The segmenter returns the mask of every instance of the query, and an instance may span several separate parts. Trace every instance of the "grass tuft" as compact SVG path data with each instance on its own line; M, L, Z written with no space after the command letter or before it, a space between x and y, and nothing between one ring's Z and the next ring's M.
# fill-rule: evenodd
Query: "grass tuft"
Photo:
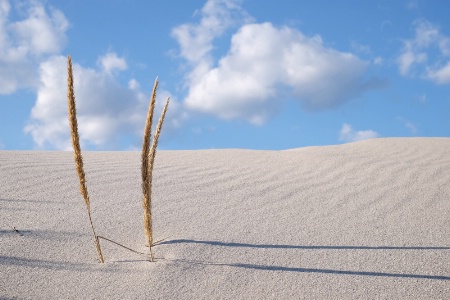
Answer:
M152 178L155 155L159 137L162 127L167 109L169 104L170 98L167 98L166 102L157 126L151 147L150 148L151 130L153 119L154 109L156 101L156 93L158 85L158 78L156 78L152 93L145 125L141 159L142 163L141 171L142 175L143 204L144 216L144 230L150 255L150 260L153 261L154 259L152 251L153 241L152 214L151 207Z
M74 151L74 157L76 168L77 173L79 178L80 186L80 192L84 199L94 239L100 262L104 264L104 259L102 253L98 237L96 234L92 220L91 214L90 203L86 182L85 173L83 167L83 161L80 147L77 122L75 97L73 85L73 77L71 57L68 55L68 64L67 68L68 72L68 111L71 133L72 143Z
M154 257L151 248L160 242L153 243L152 219L151 204L152 180L153 169L158 141L170 100L170 97L167 98L166 102L157 125L151 146L150 147L151 135L151 130L156 99L156 93L158 85L158 78L156 78L152 92L151 98L146 120L142 150L142 166L141 170L142 180L144 218L144 230L149 250L150 261L154 261ZM91 215L90 202L87 187L80 146L76 113L76 105L73 84L73 75L71 57L68 55L68 111L71 133L72 144L74 151L74 158L77 172L80 184L80 192L84 199L98 255L101 263L104 263L104 260L99 242L99 238L103 239L128 250L140 254L144 254L104 237L96 235Z

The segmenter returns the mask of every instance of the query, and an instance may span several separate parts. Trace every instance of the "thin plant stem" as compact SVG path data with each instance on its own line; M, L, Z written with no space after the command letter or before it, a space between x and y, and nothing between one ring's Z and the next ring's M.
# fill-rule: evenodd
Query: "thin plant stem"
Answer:
M153 257L151 250L152 243L151 200L151 192L149 175L148 168L148 155L150 147L151 134L151 130L153 118L154 109L156 100L156 92L158 85L158 78L156 78L154 84L152 92L145 125L141 159L142 164L141 168L142 184L143 197L144 223L144 231L145 235L150 251L150 257Z
M112 243L128 250L135 253L142 255L146 255L146 254L130 248L126 246L112 240L102 236L98 236L97 235L98 239L103 239Z
M73 77L71 57L68 55L68 64L67 68L68 72L68 112L71 132L71 136L74 153L74 157L76 168L80 183L80 192L84 199L87 210L88 216L100 262L104 264L104 259L102 253L98 237L95 232L95 231L91 215L90 202L86 182L85 173L83 167L83 161L80 147L77 122L76 111L75 97L73 85Z
M152 249L153 241L152 215L151 206L152 178L154 162L158 140L169 102L170 98L168 98L165 105L158 123L151 147L150 148L151 130L156 99L156 92L158 85L158 78L156 78L147 115L145 128L144 131L144 137L142 149L142 182L143 198L144 220L144 230L150 255L150 261L154 260Z
M149 184L148 186L150 199L149 203L150 217L150 232L153 233L152 227L151 212L151 198L152 188L153 172L154 162L156 154L156 150L158 143L158 141L168 106L169 105L170 97L168 97L164 107L154 134L152 145L149 152L148 157L148 178ZM153 239L153 235L151 235L148 242L149 244L151 260L153 261L153 257L152 248L154 246Z

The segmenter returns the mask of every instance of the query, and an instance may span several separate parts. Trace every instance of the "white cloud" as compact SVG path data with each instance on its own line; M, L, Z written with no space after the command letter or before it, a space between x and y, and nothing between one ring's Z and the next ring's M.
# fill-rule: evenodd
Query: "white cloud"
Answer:
M134 79L131 79L128 83L128 88L132 90L139 90L140 86L138 81Z
M141 92L137 81L132 79L127 86L122 86L115 77L100 70L86 68L74 63L74 85L77 108L77 114L81 143L85 146L97 148L118 148L121 137L125 135L132 135L140 141L145 123L145 119L149 101L148 97ZM68 121L66 96L67 92L66 73L66 57L60 56L54 56L40 65L40 83L37 93L37 100L32 110L29 124L24 128L25 132L31 134L37 147L47 149L70 149L71 145ZM174 127L179 120L176 116L177 108L177 101L172 101L167 118L169 124L165 124L165 127ZM168 93L160 90L158 100L157 114L162 110L161 105Z
M66 40L65 32L68 28L68 22L63 13L57 10L53 9L50 10L50 14L48 14L44 6L38 2L32 1L30 6L28 9L28 18L10 25L12 30L17 38L18 46L28 52L35 55L59 53L62 49Z
M412 134L416 134L417 132L417 128L414 123L410 122L411 121L406 121L405 123L405 127L409 129L410 130Z
M373 60L373 64L379 66L383 64L383 58L379 56L375 57Z
M406 4L406 8L410 10L415 10L419 9L419 4L417 0L411 0L413 1L408 1Z
M351 43L351 47L355 52L367 55L371 54L372 51L371 50L370 46L358 43L359 42L353 41Z
M403 75L408 75L410 72L411 67L415 64L417 64L424 63L427 59L427 55L424 53L415 53L411 44L412 43L405 43L404 50L402 54L397 58L397 62L399 66L400 73Z
M125 60L125 59L118 57L116 53L112 52L108 52L107 54L101 57L98 61L99 65L103 68L104 72L111 74L114 72L118 71L122 71L127 69L127 64Z
M428 98L426 94L424 92L422 95L418 96L418 101L422 104L424 104L428 102Z
M446 65L438 69L434 70L430 70L428 73L428 77L434 81L439 84L450 84L450 60Z
M405 118L400 116L401 117L397 117L397 120L401 122L413 135L417 134L418 130L417 126L412 122L409 120Z
M32 136L36 147L42 149L71 149L71 144L67 116L67 107L66 58L60 55L67 41L66 33L69 23L62 12L45 5L39 0L12 1L0 0L0 94L10 94L21 88L31 88L36 91L37 98L24 131ZM126 60L113 52L109 52L98 59L98 69L82 67L74 62L74 72L80 135L82 144L89 148L119 148L120 139L129 140L130 134L140 143L148 105L148 97L143 94L137 81L132 79L124 86L118 82L117 74L127 68ZM173 98L167 117L165 128L169 129L180 125L185 116L181 114L179 104ZM166 100L158 97L157 114L162 110L161 103ZM164 91L160 91L160 95L169 95Z
M297 30L289 27L278 28L270 23L246 24L247 18L237 32L232 36L230 50L215 64L211 53L214 38L221 34L229 22L230 17L222 11L231 9L225 5L223 1L214 1L210 0L202 11L202 18L198 24L185 24L174 29L173 34L180 46L181 55L190 63L191 68L187 76L188 93L184 102L189 109L214 115L224 119L243 118L254 124L264 123L281 105L284 98L291 96L298 100L305 109L316 110L333 108L356 96L366 90L374 87L372 81L364 82L364 76L368 64L349 53L340 52L325 46L319 36L307 37ZM204 11L208 4L220 5L221 9L215 8L214 21L211 26L205 26L206 21L212 16ZM232 9L246 15L237 7L238 2L232 1L235 5Z
M218 67L209 69L199 80L190 83L188 95L185 100L187 106L193 109L213 114L225 119L236 118L244 118L253 123L262 123L269 117L287 94L293 95L305 108L313 110L324 109L336 106L360 93L363 89L361 80L368 65L351 54L343 53L324 47L320 37L307 37L298 31L287 27L277 28L269 23L244 25L233 37L230 51L219 62Z
M444 35L440 32L439 28L425 20L415 21L415 37L409 40L405 40L401 54L398 56L397 61L401 75L418 75L431 80L438 84L450 84L450 38Z
M65 45L67 39L65 33L68 28L69 24L63 13L55 9L48 9L38 1L19 1L14 3L17 5L12 7L8 0L0 0L0 94L11 94L20 88L33 87L37 86L37 67L41 61L45 60L51 55L59 53ZM24 9L26 17L21 20L11 20L10 17L12 8L17 8Z
M351 125L344 123L340 131L339 138L340 141L349 142L354 142L369 139L378 137L379 135L378 133L372 130L355 131L351 126Z
M198 63L206 59L210 58L210 52L213 48L212 41L217 37L221 35L229 28L238 22L242 17L246 18L247 14L240 6L241 0L208 0L200 12L201 18L199 24L185 24L175 27L172 31L172 36L177 40L180 45L180 55L189 62L194 63Z
M251 19L244 9L241 8L240 4L243 0L208 0L199 13L201 18L198 24L188 23L175 27L172 31L172 36L176 39L180 46L180 56L186 60L192 69L187 76L189 81L195 81L202 77L211 67L213 63L211 52L214 48L213 44L213 40L223 35L226 30L238 24L249 22Z

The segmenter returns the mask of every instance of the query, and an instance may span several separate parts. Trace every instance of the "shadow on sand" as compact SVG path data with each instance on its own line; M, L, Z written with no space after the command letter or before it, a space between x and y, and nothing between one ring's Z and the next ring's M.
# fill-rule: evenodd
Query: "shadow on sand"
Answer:
M227 243L218 241L204 241L182 239L163 241L159 243L159 245L170 244L178 244L182 243L189 244L201 244L214 246L237 247L259 248L268 249L292 249L315 250L319 249L334 250L450 250L450 247L432 247L412 246L408 247L390 246L320 246L312 245L308 246L302 245L282 245L260 244L237 243L231 242Z
M340 270L326 269L302 268L279 266L272 266L252 264L236 263L220 263L185 260L174 260L177 261L192 264L224 266L267 271L278 271L304 273L316 273L327 274L350 275L403 278L427 279L436 280L450 280L450 276L413 274L391 273L377 272ZM450 247L432 247L412 246L408 247L390 246L313 246L291 245L250 244L244 243L229 243L217 241L205 241L181 239L165 241L158 244L160 245L179 244L200 244L213 246L236 247L241 247L265 249L298 249L315 250L319 249L334 250L422 250L450 250Z

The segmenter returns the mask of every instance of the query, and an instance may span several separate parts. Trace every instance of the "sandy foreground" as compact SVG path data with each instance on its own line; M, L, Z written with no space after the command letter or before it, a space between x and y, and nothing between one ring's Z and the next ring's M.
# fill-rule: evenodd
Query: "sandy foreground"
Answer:
M106 264L99 264L84 203L78 189L78 181L71 152L0 151L0 299L450 299L450 138L391 138L370 140L337 146L311 147L282 151L227 150L163 151L157 152L153 190L153 207L155 239L166 239L154 249L157 261L151 264L145 257L105 241L101 242ZM94 223L98 234L145 253L139 152L83 152Z

